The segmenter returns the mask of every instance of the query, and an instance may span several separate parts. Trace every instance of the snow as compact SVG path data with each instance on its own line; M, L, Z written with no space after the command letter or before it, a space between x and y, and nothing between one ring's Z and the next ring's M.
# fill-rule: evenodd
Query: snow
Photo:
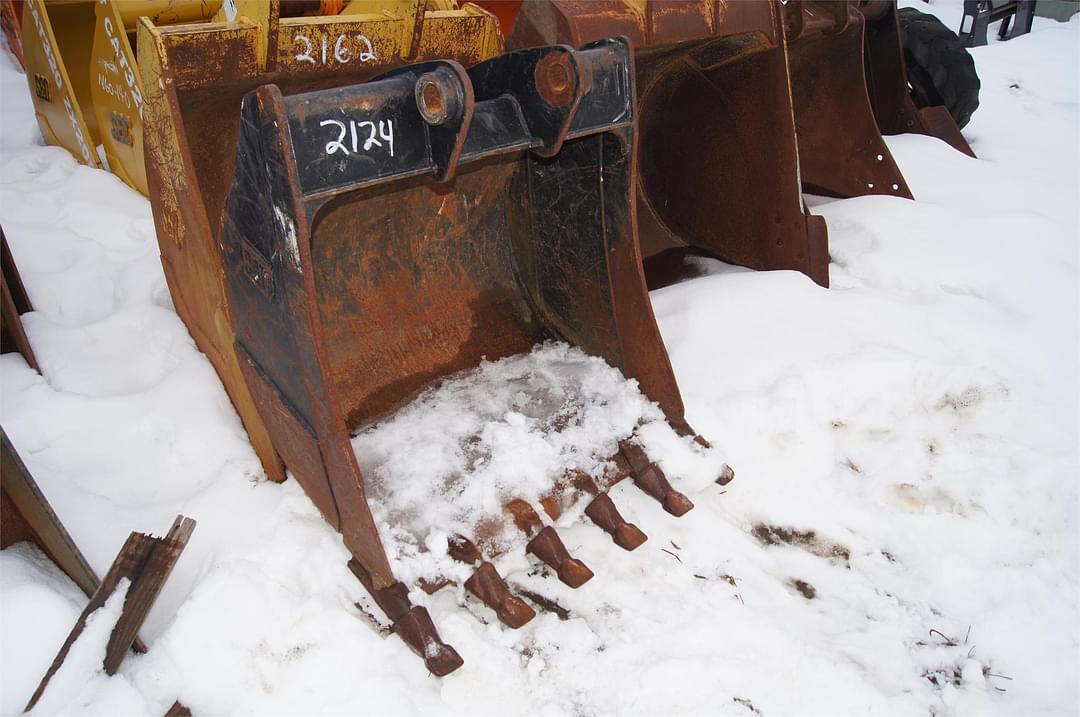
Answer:
M171 309L146 201L104 172L82 168L63 150L40 146L23 77L0 57L0 218L36 310L23 318L44 374L35 374L17 354L0 356L0 422L95 570L103 574L130 530L161 534L181 511L200 524L143 630L151 650L126 658L117 676L83 675L49 697L62 713L161 714L178 698L196 713L509 714L1075 714L1080 703L1080 555L1077 478L1080 473L1080 212L1080 19L1063 25L1037 18L1032 35L972 50L983 82L981 105L965 132L980 159L969 159L933 139L909 134L887 140L917 199L810 199L829 224L833 287L825 291L793 272L749 272L702 259L703 277L651 294L692 425L717 449L698 453L658 424L625 382L606 384L611 420L628 432L645 416L637 435L696 508L677 520L625 481L611 491L622 513L651 537L638 551L624 552L592 524L569 519L557 527L568 548L597 573L581 590L570 590L514 550L498 564L513 589L537 593L567 610L567 619L545 610L521 630L509 630L458 586L412 594L467 662L448 678L434 679L402 642L378 627L383 618L345 565L348 552L295 482L268 483L216 376ZM31 547L16 546L0 553L0 713L21 711L86 600ZM536 479L604 453L587 440L565 453L538 439L532 400L518 407L465 378L460 431L531 449L516 468ZM383 443L357 452L372 480L382 471L417 470L428 454L396 434L411 409L356 440ZM416 431L453 409L452 399L415 407ZM910 4L958 26L960 4ZM738 473L725 489L710 482L721 455ZM477 370L528 375L524 357ZM583 369L581 358L565 352L562 360ZM443 467L463 456L439 454Z
M29 714L40 715L64 715L76 712L105 715L143 712L147 707L138 692L132 689L123 676L107 679L102 660L110 635L121 615L130 585L129 578L122 578L102 606L88 616L83 631L71 646L60 667L53 675L41 696Z
M302 268L295 226L291 218L280 208L276 206L273 209L276 219L280 227L285 240L289 255L293 265L297 269L302 271Z
M633 437L647 449L660 444L665 454L705 468L698 471L698 488L719 475L722 462L688 438L680 438L666 422L658 406L645 398L634 383L603 361L566 344L553 342L537 346L531 353L483 363L478 368L456 375L421 394L392 416L363 431L352 440L356 457L367 484L369 502L396 576L409 585L424 579L434 583L441 577L468 578L472 570L447 556L447 538L454 535L476 536L480 525L504 522L504 505L515 498L537 506L570 471L587 472L600 486L615 469L608 459L618 451L618 441ZM525 547L526 537L514 528L486 536L481 548L491 557ZM585 495L579 495L575 505L569 506L556 525L570 525L582 516ZM680 485L691 476L672 476Z
M5 714L19 714L48 669L86 603L86 598L72 581L34 545L26 542L16 544L0 552L0 630L5 646L17 645L19 649L0 650L0 673L4 676L0 693L0 710ZM40 620L24 619L35 614L48 617Z

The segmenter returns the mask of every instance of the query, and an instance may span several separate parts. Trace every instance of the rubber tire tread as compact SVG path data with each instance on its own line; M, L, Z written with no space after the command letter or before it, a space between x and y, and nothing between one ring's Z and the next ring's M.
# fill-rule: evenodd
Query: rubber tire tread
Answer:
M908 78L916 104L920 107L944 105L961 129L966 125L979 105L979 93L981 86L973 59L958 37L935 16L910 8L900 8L897 13Z

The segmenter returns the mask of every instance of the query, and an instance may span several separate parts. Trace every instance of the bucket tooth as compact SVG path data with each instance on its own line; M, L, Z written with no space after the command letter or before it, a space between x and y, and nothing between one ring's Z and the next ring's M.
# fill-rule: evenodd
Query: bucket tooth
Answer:
M611 536L614 542L620 547L628 551L634 550L647 540L647 535L635 525L626 521L617 509L613 501L607 493L601 493L595 497L585 509L585 514L599 527Z
M534 536L544 528L543 524L537 512L526 501L519 499L514 499L507 503L506 507L518 529L530 537Z
M669 424L678 436L683 437L692 437L694 441L706 448L710 447L709 442L704 437L697 433L689 423L684 419L679 421L669 421Z
M399 581L382 588L376 588L371 575L354 557L347 565L372 596L376 603L392 622L393 630L411 650L423 659L426 666L434 675L442 677L463 665L463 660L453 647L442 641L425 607L412 605L408 597L408 588Z
M694 504L689 498L672 487L659 467L653 465L641 473L635 475L633 479L636 486L661 503L665 511L674 516L679 517L683 515L693 508Z
M541 498L539 502L545 513L554 521L558 520L566 510L570 506L583 494L594 497L600 493L601 489L590 474L580 469L567 470L561 480L557 482L551 493Z
M509 588L492 563L483 560L482 553L473 542L463 536L457 535L450 538L448 552L452 558L470 565L480 564L471 577L464 583L464 587L495 612L502 623L513 629L519 628L535 617L535 611L525 602L511 593Z
M540 504L546 514L553 520L558 520L564 511L563 495L553 494L540 498Z
M609 472L605 475L604 488L608 490L615 485L625 479L632 479L635 473L623 453L620 451L610 457L608 461L609 468Z
M499 574L493 564L485 561L480 565L469 579L465 582L464 587L494 611L503 624L513 629L519 628L535 617L535 611L525 602L511 593L503 578Z
M446 675L462 666L463 660L454 648L441 640L426 608L419 606L414 606L401 618L394 622L393 630L413 651L423 659L425 665L432 674L441 677Z
M710 442L700 434L696 433L688 424L684 422L681 427L673 425L673 427L680 436L692 436L695 443L704 448L708 449L712 447ZM725 486L733 480L735 476L733 469L729 465L724 464L715 482L721 486Z
M668 481L662 470L650 459L641 447L628 441L621 441L620 452L629 467L635 485L649 495L661 503L665 511L677 517L682 516L694 507L693 502L683 494L675 490Z
M572 557L555 530L549 526L544 526L537 512L525 500L515 499L506 504L506 509L510 512L516 526L524 533L531 538L526 547L526 552L533 554L555 571L562 582L573 588L579 587L593 577L593 572L581 561Z
M416 585L427 594L431 595L440 590L447 585L451 584L451 580L445 577L439 577L434 579L424 578L419 578Z
M550 567L555 570L560 580L571 588L578 588L593 577L594 573L581 561L572 557L555 530L551 526L546 526L535 535L526 547L526 551L534 555Z
M448 552L451 558L470 565L474 565L479 562L482 562L482 555L475 543L461 535L455 535L448 540Z
M716 479L715 482L724 487L734 480L735 476L734 470L728 465L724 464L721 469L720 474Z
M635 443L625 440L619 444L621 454L629 467L632 474L636 474L644 471L653 463L649 458L642 447Z
M602 490L593 477L586 472L578 470L567 471L565 484L582 493L593 497L583 513L596 525L611 536L615 543L626 550L633 550L647 540L647 535L636 526L625 520L606 491ZM621 466L618 474L619 478L612 482L605 481L605 485L610 485L632 474L624 461L620 461Z
M597 496L601 491L595 480L589 473L578 470L568 471L567 478L569 483L574 489L590 494L588 495Z

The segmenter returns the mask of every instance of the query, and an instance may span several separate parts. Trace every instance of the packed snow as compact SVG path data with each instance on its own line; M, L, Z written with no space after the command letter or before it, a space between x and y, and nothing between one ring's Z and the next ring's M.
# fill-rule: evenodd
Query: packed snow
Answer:
M548 342L526 354L504 358L455 375L425 391L389 417L362 431L352 440L357 460L365 481L369 502L396 577L409 585L448 578L467 579L472 570L447 555L448 538L459 535L482 540L481 548L490 559L506 555L500 566L517 557L520 567L527 538L506 519L504 505L517 498L535 505L556 490L572 499L555 525L568 526L580 519L587 494L575 494L567 476L572 470L588 474L601 486L615 469L610 460L624 438L643 444L647 451L658 445L666 454L698 468L690 475L672 476L680 486L700 488L720 475L723 465L715 451L701 447L689 437L680 438L664 419L659 407L641 394L635 383L605 362L564 343Z
M380 628L377 610L346 566L348 551L293 479L279 485L266 480L217 376L175 315L161 271L149 203L108 173L81 167L62 149L41 146L24 78L5 54L0 61L0 219L36 310L23 318L43 373L33 372L17 354L0 356L0 422L97 573L103 574L130 531L163 533L180 512L199 524L142 632L150 651L128 657L113 678L80 658L48 690L39 712L160 715L177 699L200 715L241 713L462 714L1075 714L1080 704L1080 553L1077 479L1080 474L1080 20L1064 24L1038 19L1030 35L972 50L982 81L981 106L964 132L980 159L966 158L933 138L906 134L887 141L916 198L809 199L829 227L832 287L826 291L794 272L753 272L701 259L702 277L652 293L653 306L694 428L716 446L707 452L674 435L628 382L564 346L539 347L538 355L485 364L355 438L358 458L381 498L371 504L382 522L413 526L398 566L416 576L435 568L416 557L444 539L422 529L460 530L462 513L429 506L432 494L406 492L393 504L394 476L469 473L468 486L508 462L531 492L566 467L595 468L612 446L593 439L608 430L637 435L696 508L677 520L626 481L611 491L622 513L651 537L635 552L624 552L588 521L559 522L561 538L597 575L572 591L517 551L499 566L513 589L556 605L514 631L458 586L413 594L466 663L447 678L433 678L401 641ZM22 543L0 553L0 714L20 713L87 601L34 547ZM585 437L552 430L540 409L572 405ZM78 654L91 651L114 616L115 602L99 613ZM958 26L960 3L912 4ZM712 483L722 456L738 475L725 489ZM470 435L488 443L471 455L456 439Z
M126 577L120 580L103 605L88 616L83 630L70 647L58 669L52 676L30 713L37 715L65 715L79 712L101 699L99 693L106 690L109 694L105 702L112 709L118 708L117 713L135 713L144 708L140 696L130 686L122 675L106 681L102 660L112 632L120 618L131 583ZM131 700L125 707L123 700Z

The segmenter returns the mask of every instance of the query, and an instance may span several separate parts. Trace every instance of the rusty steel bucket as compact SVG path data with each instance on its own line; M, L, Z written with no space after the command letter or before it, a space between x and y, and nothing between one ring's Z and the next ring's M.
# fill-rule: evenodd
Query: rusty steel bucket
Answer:
M18 62L21 69L25 65L23 54L21 36L21 20L23 0L0 0L0 29L4 34L10 50Z
M637 210L642 251L651 289L665 284L688 248L700 250L723 260L756 269L796 269L823 286L828 286L827 231L823 219L810 215L800 195L799 158L793 117L781 3L647 0L538 0L521 4L507 39L508 47L517 48L556 42L577 44L616 34L628 36L634 49L638 95ZM511 4L490 0L483 5L509 19Z
M858 7L865 21L864 40L864 60L870 100L878 125L883 135L895 135L905 133L916 133L937 137L959 151L972 157L976 157L947 108L943 106L917 107L909 88L896 0L859 0Z
M424 0L367 0L349 3L342 15L281 17L281 4L239 0L232 19L160 27L147 18L140 19L138 50L144 100L147 181L165 274L177 311L221 378L269 478L284 481L284 469L249 392L235 355L233 334L222 284L223 272L218 233L224 198L233 180L233 163L240 126L239 108L244 94L269 81L288 91L323 88L363 80L411 61L444 56L469 65L496 54L503 47L494 17L469 3L457 8L441 1L439 10L426 10ZM304 10L304 5L289 4L289 10Z
M540 341L559 339L603 359L637 381L680 435L693 435L648 299L635 234L633 160L635 114L632 63L625 40L614 38L578 50L556 45L508 53L466 69L456 62L438 61L409 66L362 84L296 93L267 85L244 97L234 179L227 197L221 236L227 293L241 369L277 451L326 519L338 529L355 558L350 565L394 623L396 629L438 675L457 668L461 658L441 642L423 608L410 606L395 578L367 501L366 486L348 436L400 406L425 387L480 362L527 352ZM575 588L593 576L527 502L515 499L506 505L507 521L529 537L527 550L549 565L563 582ZM534 610L510 592L472 535L452 540L449 555L478 567L465 585L512 628L527 622ZM628 477L676 516L693 507L635 444L625 444L616 458L619 478ZM625 549L637 547L646 537L620 517L603 486L582 475L573 489L592 497L585 513Z
M834 0L803 0L787 4L786 11L791 78L804 189L810 192L829 196L848 197L875 194L912 198L911 192L881 135L916 132L939 137L962 152L974 156L945 107L917 108L909 94L894 0L875 0L871 2L838 2Z

